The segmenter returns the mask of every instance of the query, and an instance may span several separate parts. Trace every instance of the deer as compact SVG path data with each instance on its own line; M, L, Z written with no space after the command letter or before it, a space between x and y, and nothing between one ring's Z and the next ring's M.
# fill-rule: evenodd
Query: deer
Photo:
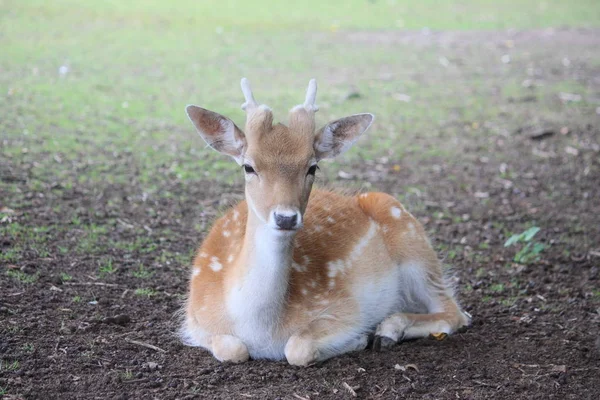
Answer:
M244 132L230 118L194 105L186 106L187 115L199 134L211 148L234 159L243 171L245 179L245 198L216 220L194 257L180 332L183 344L205 348L220 362L242 363L250 359L286 360L294 366L310 366L335 356L372 347L375 351L388 349L400 341L431 336L440 340L469 324L471 316L458 306L452 283L447 277L423 227L397 199L385 193L365 193L349 196L334 190L312 189L319 161L336 157L347 151L372 124L375 116L369 113L356 114L329 122L317 131L315 122L317 83L310 79L304 103L290 109L288 125L274 123L271 107L256 102L247 78L241 81L246 119Z

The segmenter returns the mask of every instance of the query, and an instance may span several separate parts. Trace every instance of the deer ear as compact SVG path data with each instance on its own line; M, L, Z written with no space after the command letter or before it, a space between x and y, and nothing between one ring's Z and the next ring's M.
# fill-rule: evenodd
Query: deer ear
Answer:
M349 149L360 136L363 133L369 128L374 119L374 114L364 113L366 114L358 114L336 120L329 123L319 130L315 137L314 147L317 159L329 158L333 158Z
M194 105L188 105L186 108L186 113L200 135L210 147L219 152L230 156L234 158L238 164L242 164L242 157L246 148L246 139L244 134L230 119L219 114Z

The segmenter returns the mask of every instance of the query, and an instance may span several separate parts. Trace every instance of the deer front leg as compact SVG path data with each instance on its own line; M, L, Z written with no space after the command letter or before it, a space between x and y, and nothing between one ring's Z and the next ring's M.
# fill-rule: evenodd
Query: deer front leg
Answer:
M292 335L288 340L285 347L285 356L290 365L307 366L325 360L336 355L354 351L363 350L368 346L368 334L362 334L358 335L349 326L339 322L327 319L313 321L306 329L297 334Z
M249 358L249 353L246 345L237 337L230 335L216 335L211 338L211 348L213 356L218 360L222 362L228 362L239 363L247 361Z

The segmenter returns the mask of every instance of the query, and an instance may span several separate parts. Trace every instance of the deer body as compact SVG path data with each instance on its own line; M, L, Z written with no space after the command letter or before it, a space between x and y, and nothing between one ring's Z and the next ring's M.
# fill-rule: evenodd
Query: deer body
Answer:
M371 124L371 114L361 114L332 122L315 134L314 123L316 85L312 80L305 104L292 109L289 128L279 124L273 126L269 108L256 104L247 85L242 82L248 115L245 135L227 118L195 106L188 107L188 115L200 133L212 147L233 157L244 166L246 177L246 198L216 222L197 253L193 263L185 320L181 331L184 342L210 350L221 361L242 362L249 358L286 359L293 365L308 365L342 353L366 348L369 334L376 331L375 347L387 347L403 338L451 333L468 322L468 318L459 308L442 275L441 267L421 225L396 199L383 193L366 193L355 196L345 196L331 191L311 190L317 160L342 153Z

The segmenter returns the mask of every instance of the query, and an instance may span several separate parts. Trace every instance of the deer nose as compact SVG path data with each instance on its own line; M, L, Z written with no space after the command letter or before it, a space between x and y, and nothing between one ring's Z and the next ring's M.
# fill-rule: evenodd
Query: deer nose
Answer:
M298 228L298 213L289 214L287 213L280 213L274 212L275 222L278 228L284 230L290 230Z

